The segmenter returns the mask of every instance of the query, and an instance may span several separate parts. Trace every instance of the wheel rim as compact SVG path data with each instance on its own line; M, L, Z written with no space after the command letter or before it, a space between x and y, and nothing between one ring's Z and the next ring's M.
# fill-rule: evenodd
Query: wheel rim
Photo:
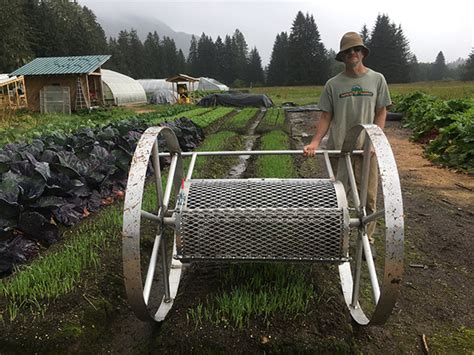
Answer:
M151 127L144 132L137 145L130 168L125 197L124 206L122 240L122 252L124 279L128 301L133 311L139 319L147 321L160 321L164 319L172 305L177 292L181 276L182 266L179 261L174 260L167 255L167 246L163 220L167 212L172 190L177 194L183 175L183 168L179 144L175 135L171 129L166 127ZM142 210L142 206L146 175L150 157L154 168L154 178L156 186L157 214ZM164 137L172 158L165 191L162 191L158 144L158 135ZM141 250L141 241L142 237L141 222L142 217L156 223L157 231L155 235L151 252ZM157 306L150 304L149 300L160 279L161 279L164 296ZM145 279L142 276L142 257L143 253L149 253L150 257ZM160 278L156 279L157 267L161 267ZM176 250L175 239L173 239L173 255ZM156 265L161 257L160 265Z
M398 172L392 150L388 141L382 130L377 125L360 125L351 129L346 137L341 153L339 167L345 165L349 176L349 185L353 194L352 198L360 222L357 239L356 252L351 262L345 262L338 267L345 301L355 322L361 325L375 324L382 324L388 319L394 306L400 290L403 270L403 250L404 228L402 199ZM368 170L370 163L370 142L374 148L378 166L381 189L383 197L383 210L367 216L364 205L367 198ZM375 221L384 219L385 225L385 250L382 267L378 270L373 263L366 231L367 225L371 218ZM350 160L350 156L362 131L366 133L366 143L364 147L361 182L358 189L355 184ZM361 273L363 269L368 270L372 296L375 306L370 315L361 305L361 296L360 291ZM364 262L362 254L366 256ZM358 207L355 202L359 202ZM361 192L359 197L358 190Z

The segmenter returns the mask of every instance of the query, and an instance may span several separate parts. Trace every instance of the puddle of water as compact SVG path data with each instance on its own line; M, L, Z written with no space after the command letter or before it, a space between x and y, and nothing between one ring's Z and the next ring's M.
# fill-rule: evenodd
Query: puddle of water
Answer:
M261 121L264 116L264 111L261 111L256 119L252 123L249 127L247 134L243 137L245 144L244 150L248 151L252 150L259 135L255 135L255 131L258 125ZM250 155L243 155L239 157L239 162L230 169L228 174L228 178L240 178L246 170L249 162Z

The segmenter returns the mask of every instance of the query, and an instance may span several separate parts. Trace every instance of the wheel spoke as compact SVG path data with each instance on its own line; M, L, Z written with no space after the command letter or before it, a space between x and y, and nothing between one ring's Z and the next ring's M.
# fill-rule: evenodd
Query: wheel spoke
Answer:
M360 284L360 280L362 263L362 253L363 249L362 234L360 230L359 230L358 234L356 250L355 264L354 268L353 277L353 282L352 297L351 306L355 308L358 304Z
M370 140L366 135L363 154L363 158L360 185L360 209L365 210L367 199L368 188L370 168L371 158L371 145Z
M367 216L362 218L363 224L365 225L378 219L385 216L385 209L382 209Z
M154 170L155 182L155 186L157 194L157 210L159 210L161 206L162 208L163 198L163 190L162 185L161 172L159 158L158 144L158 140L155 140L155 142L152 149L152 162Z
M153 281L156 267L156 263L158 254L158 250L160 246L161 242L161 234L155 237L155 239L152 250L148 267L147 274L144 287L143 290L143 295L145 303L146 304L148 304L151 288Z
M149 212L142 210L141 211L141 217L142 217L149 220L156 222L161 222L161 218L159 216Z
M171 191L173 187L173 183L174 177L176 170L178 159L179 158L177 154L173 154L171 162L170 164L168 176L167 183L162 202L162 209L160 215L160 216L164 216L168 208L169 202L171 195Z
M380 289L376 271L371 250L370 245L367 234L365 232L362 237L363 246L365 258L366 260L371 282L373 295L373 300L375 304L377 304L380 296Z
M164 285L165 299L164 297L165 302L169 301L171 297L170 296L169 272L169 266L168 262L167 253L166 239L164 236L161 241L161 249L162 275L164 283Z
M347 169L350 186L351 191L354 202L354 206L359 217L361 213L359 195L356 183L353 169L350 157L350 154L346 154L345 157L346 167Z

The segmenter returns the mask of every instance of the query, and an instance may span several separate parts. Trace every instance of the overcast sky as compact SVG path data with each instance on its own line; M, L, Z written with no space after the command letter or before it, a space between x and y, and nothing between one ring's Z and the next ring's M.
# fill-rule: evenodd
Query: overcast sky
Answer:
M80 4L91 8L99 17L105 13L120 16L124 14L133 14L160 19L175 30L197 35L205 33L215 40L219 34L222 38L227 34L231 35L237 27L243 33L250 48L257 47L264 65L268 64L276 35L284 30L290 33L293 20L299 10L313 15L317 25L323 42L327 49L331 48L338 51L340 37L347 31L359 31L365 23L371 31L378 14L387 14L392 21L401 26L410 44L410 48L420 62L433 62L439 51L443 51L447 63L460 58L467 58L474 44L474 1L464 0L437 1L397 0L386 1L378 0L350 1L345 0L309 1L275 0L271 1L229 0L210 1L176 0L172 2L156 0L125 1L119 0L79 0Z

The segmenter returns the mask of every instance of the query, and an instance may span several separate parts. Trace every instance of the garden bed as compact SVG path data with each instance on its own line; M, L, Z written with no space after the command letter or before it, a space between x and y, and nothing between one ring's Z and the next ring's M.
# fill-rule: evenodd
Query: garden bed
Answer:
M122 281L118 221L102 227L107 233L108 244L100 246L100 262L82 273L79 286L72 292L54 300L45 314L22 314L12 323L4 316L0 339L1 352L57 352L202 353L260 353L264 352L285 353L303 352L318 353L404 353L421 352L423 335L433 353L470 353L474 339L474 325L470 310L474 281L470 271L474 266L467 250L471 250L474 231L472 220L474 184L471 177L434 166L424 158L420 146L407 140L411 132L394 122L387 124L386 130L398 163L403 191L406 221L405 270L401 296L389 321L382 327L359 328L352 325L341 294L337 268L325 265L295 265L287 267L252 264L239 266L193 265L186 270L175 305L163 324L144 324L134 317L126 303ZM300 292L304 307L291 312L270 312L271 306L264 303L254 303L261 313L234 316L216 311L223 294L231 296L234 289L244 299L251 299L260 290L276 294L284 288L281 280L291 278L308 286ZM240 149L238 135L220 132L213 138L208 137L200 148L204 150ZM216 160L196 167L196 174L203 177L211 171L214 177L223 177L235 161L220 162ZM320 167L298 157L293 164L297 175L313 176ZM298 149L311 135L315 117L308 113L308 136L288 142ZM260 282L254 292L244 294L254 276ZM265 134L258 139L259 147L268 149L266 140L276 141ZM249 169L255 171L256 161L252 161ZM312 288L313 292L309 298L305 291ZM99 224L98 220L84 223ZM272 161L271 166L281 165ZM282 138L281 133L273 133ZM110 207L120 209L119 205Z

